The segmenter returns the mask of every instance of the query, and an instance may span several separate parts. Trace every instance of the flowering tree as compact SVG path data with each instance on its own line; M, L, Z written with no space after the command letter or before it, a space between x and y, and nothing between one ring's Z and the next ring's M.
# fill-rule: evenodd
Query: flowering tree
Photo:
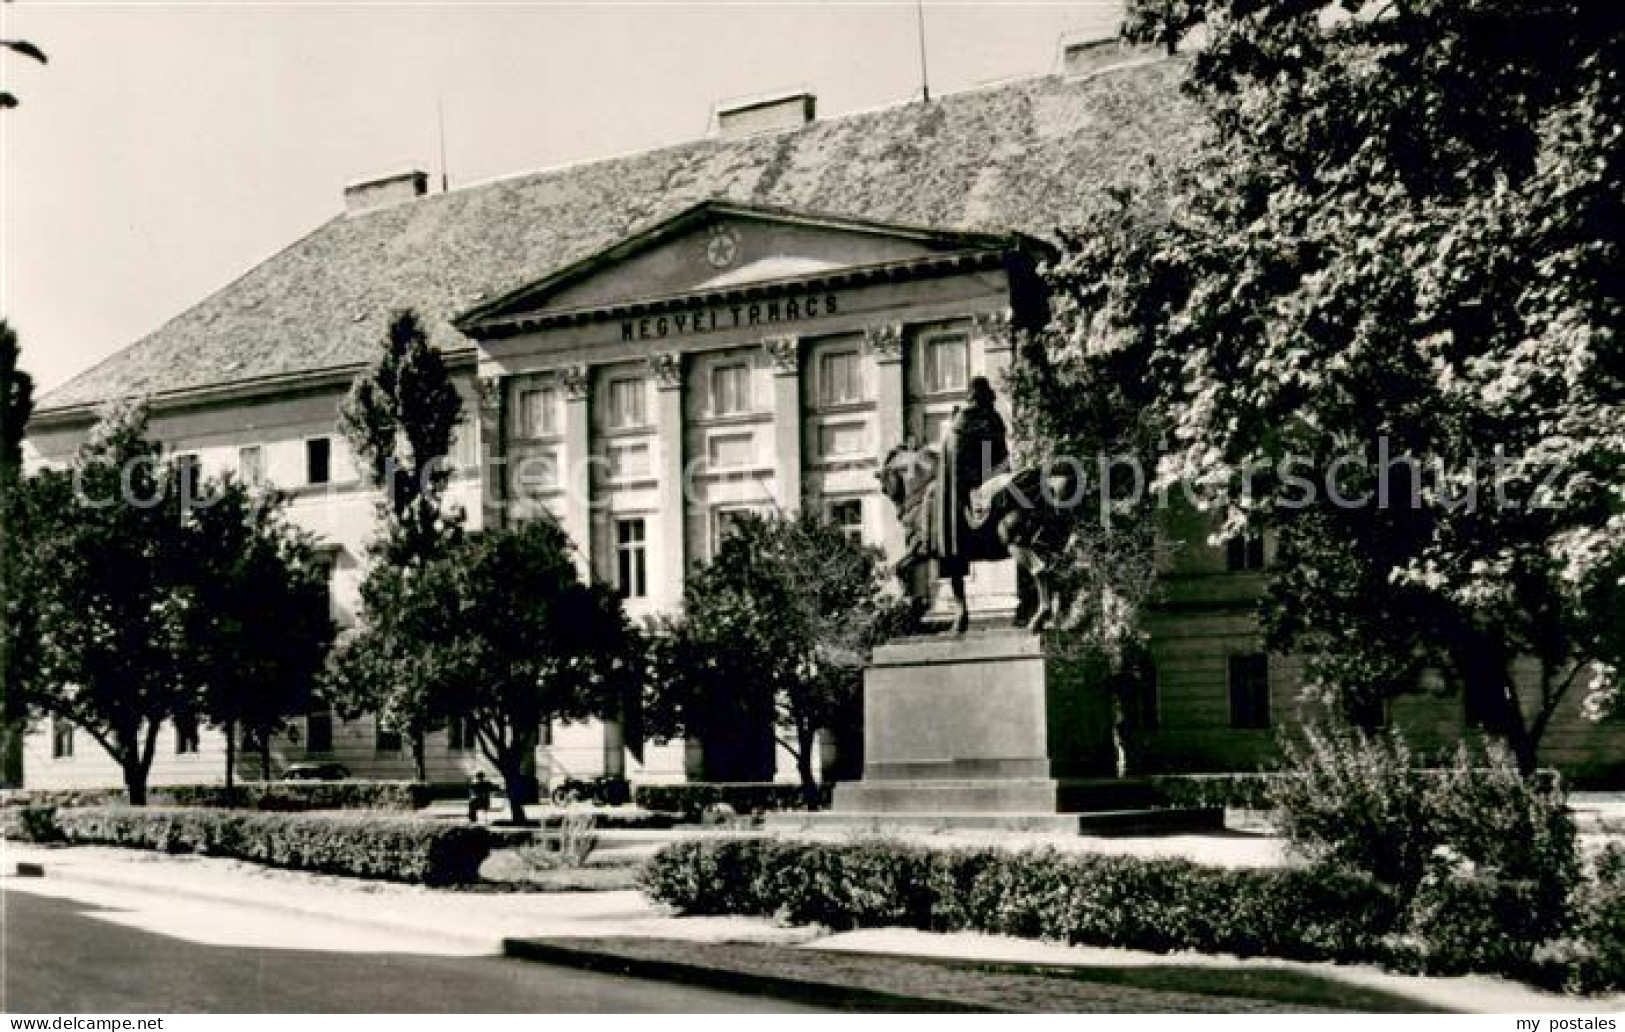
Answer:
M1160 478L1196 486L1225 518L1224 535L1273 528L1281 559L1264 601L1265 628L1273 646L1306 653L1310 680L1358 714L1435 665L1466 693L1469 710L1531 769L1545 726L1576 683L1589 680L1599 709L1616 696L1625 596L1625 348L1621 347L1620 244L1625 94L1615 64L1624 24L1616 7L1571 0L1425 0L1383 5L1313 0L1207 0L1199 11L1210 41L1192 60L1188 86L1212 116L1212 133L1143 243L1111 258L1073 248L1082 330L1073 347L1148 349L1144 368L1160 387L1169 438ZM1524 655L1539 665L1537 690L1521 697L1512 667ZM1112 227L1110 214L1097 214L1078 239Z

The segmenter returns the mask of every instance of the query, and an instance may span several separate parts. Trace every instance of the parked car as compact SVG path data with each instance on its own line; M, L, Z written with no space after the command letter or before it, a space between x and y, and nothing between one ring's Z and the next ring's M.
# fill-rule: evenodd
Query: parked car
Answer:
M286 781L340 781L349 777L349 771L344 765L334 762L308 762L291 764L283 773L282 779Z

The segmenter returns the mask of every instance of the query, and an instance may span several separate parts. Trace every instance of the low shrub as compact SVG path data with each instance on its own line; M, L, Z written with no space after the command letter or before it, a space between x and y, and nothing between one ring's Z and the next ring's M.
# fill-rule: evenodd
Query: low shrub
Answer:
M1212 868L1184 861L1072 854L1046 849L1015 853L989 849L942 851L883 842L835 845L754 839L678 843L661 851L641 870L640 885L651 897L686 913L761 915L837 928L900 926L939 931L969 930L1083 944L1165 951L1188 949L1301 959L1374 960L1399 917L1393 894L1370 878L1301 870Z
M1580 884L1573 909L1578 921L1579 955L1575 962L1570 987L1591 992L1625 992L1625 846L1610 844L1594 860L1590 877Z
M741 814L781 810L799 810L807 808L800 785L789 783L687 783L666 785L639 785L633 791L633 803L644 810L680 814L687 820L698 820L712 807L724 805ZM831 788L821 785L820 806L828 806Z
M1399 941L1395 959L1407 967L1433 975L1458 975L1473 972L1491 972L1524 977L1532 974L1536 950L1562 932L1540 900L1542 885L1459 868L1457 864L1441 863L1422 880L1407 911L1405 934Z
M16 841L35 843L51 843L61 841L62 836L55 819L56 806L9 806L0 811L0 838Z
M175 853L193 853L254 861L273 866L366 878L443 885L477 881L479 867L491 850L490 836L482 827L393 816L372 817L192 809L90 807L57 810L56 823L69 843L110 845Z
M249 809L295 812L314 810L378 810L409 811L422 808L431 802L431 786L413 781L315 781L257 782L240 783L229 789L219 784L153 786L148 793L153 804L208 808ZM127 801L123 789L100 788L96 789L26 789L6 793L3 802L6 807L45 805L64 807L119 806Z
M1149 775L1143 779L1153 787L1166 805L1178 807L1218 807L1252 810L1267 810L1272 808L1276 783L1291 775L1256 773L1221 774Z
M373 810L410 811L427 806L431 801L431 786L420 782L402 781L290 781L238 785L228 790L222 785L179 786L153 790L154 798L185 807L211 807L293 812L316 810Z
M1578 875L1574 826L1558 781L1548 776L1523 777L1505 747L1491 741L1479 752L1460 745L1449 765L1424 771L1398 732L1372 736L1353 729L1306 728L1302 742L1284 742L1289 776L1270 783L1277 825L1297 853L1324 865L1367 873L1409 895L1417 890L1442 850L1480 874L1508 881L1529 881L1539 888L1533 899L1544 921L1558 921Z

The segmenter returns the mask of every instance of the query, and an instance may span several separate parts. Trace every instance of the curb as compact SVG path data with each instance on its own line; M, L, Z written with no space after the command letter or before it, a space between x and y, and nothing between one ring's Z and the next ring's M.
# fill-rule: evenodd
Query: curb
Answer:
M626 977L688 985L747 995L765 996L847 1011L906 1013L1004 1013L1000 1010L931 997L916 997L825 982L759 974L699 964L627 956L566 945L558 941L517 938L503 938L502 953L510 958Z
M304 906L281 901L275 898L248 897L176 886L155 884L149 881L73 871L71 866L60 867L47 862L34 864L42 871L37 875L9 875L0 879L0 884L24 878L32 883L45 882L74 883L187 899L197 902L231 905L326 921L376 931L433 938L480 949L491 955L501 955L502 939L398 921L351 916L312 906Z

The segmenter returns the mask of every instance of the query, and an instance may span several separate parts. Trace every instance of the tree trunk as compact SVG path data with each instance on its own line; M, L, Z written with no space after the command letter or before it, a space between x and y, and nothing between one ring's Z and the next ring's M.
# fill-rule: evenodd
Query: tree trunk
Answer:
M1505 642L1494 635L1475 631L1460 636L1454 644L1452 654L1469 711L1477 714L1486 732L1502 740L1514 756L1521 774L1528 776L1536 770L1538 743L1525 720L1516 684L1513 678L1511 657Z
M227 721L224 725L226 738L225 775L225 785L228 795L234 789L237 736L236 721Z
M809 811L819 810L821 802L819 785L812 767L812 760L816 738L816 731L810 728L797 727L796 765L800 780L804 803Z
M504 756L497 765L504 782L504 789L508 798L511 822L516 826L524 826L527 822L523 801L526 794L527 780L519 754L515 751Z
M426 733L420 728L412 733L412 746L416 777L418 782L428 782L426 760Z
M268 782L271 778L271 734L268 728L260 728L256 735L261 761L261 781Z
M138 759L128 759L121 762L123 780L126 792L128 805L135 807L147 806L147 769Z

